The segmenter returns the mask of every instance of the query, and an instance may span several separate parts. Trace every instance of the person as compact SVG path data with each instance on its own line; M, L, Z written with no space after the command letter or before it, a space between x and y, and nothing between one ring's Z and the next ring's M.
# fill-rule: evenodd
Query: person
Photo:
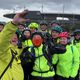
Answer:
M20 58L19 57L23 49L19 49L17 45L18 43L18 38L17 34L14 34L11 39L10 42L10 46L9 47L11 48L11 52L12 50L15 54L13 62L9 65L9 67L3 76L1 80L8 80L6 79L13 80L11 79L18 80L16 79L22 80L24 79L24 75L23 70L21 64ZM11 75L13 76L8 76ZM16 77L17 77L18 78L16 78Z
M21 38L24 45L25 46L32 46L31 35L31 31L29 29L25 29L22 33Z
M53 77L55 74L54 70L49 69L51 68L48 64L48 62L44 55L45 52L42 50L45 50L44 44L42 44L43 42L43 38L44 40L42 33L40 32L36 32L32 34L31 38L33 45L33 47L29 48L28 51L32 53L34 60L33 70L31 74L32 76L31 80L54 80Z
M18 24L28 21L30 19L26 19L22 18L29 12L26 10L20 13L17 13L14 17L13 21L9 22L5 25L5 27L1 33L0 36L0 79L3 80L23 80L24 78L23 74L21 74L22 70L22 68L20 69L21 68L18 69L19 66L18 65L16 62L17 58L15 61L15 58L17 55L16 56L17 52L14 48L13 50L13 47L10 47L10 43L12 43L12 44L15 43L15 38L16 38L17 41L17 38L15 36L14 40L13 38L11 42L10 41L13 36L15 33L18 27L17 28ZM14 70L15 69L17 70Z
M61 26L54 26L56 27L52 27L51 30L51 36L53 40L54 43L58 43L59 41L59 35L62 31L62 30Z
M4 28L4 23L0 23L0 33Z
M17 28L16 32L19 38L21 37L22 33L25 29L25 25L23 24L19 24L18 26L18 30Z
M48 31L47 28L48 30L48 23L44 20L43 19L40 23L40 32L44 33Z
M43 20L40 22L40 28L39 32L41 32L44 37L44 42L43 42L45 45L48 40L48 37L49 39L51 35L50 34L48 30L48 25L47 21Z
M77 29L73 31L73 34L74 38L72 42L72 44L76 46L79 52L80 48L80 29ZM75 80L79 80L79 75L80 67L79 65L79 70L77 75L75 79ZM79 64L80 62L80 51L79 53Z
M31 76L32 69L33 65L33 61L32 63L30 59L26 59L26 58L22 56L24 53L22 53L21 58L21 62L24 72L24 80L30 80ZM21 41L25 48L26 47L31 47L33 45L31 39L31 31L28 29L26 29L22 32Z
M31 31L31 33L33 33L37 31L38 31L38 27L39 27L38 23L34 22L31 22L28 26L28 27Z
M53 64L57 64L56 70L56 74L57 78L54 80L74 80L78 72L79 66L79 52L77 48L73 45L69 43L68 42L68 33L66 32L62 32L59 34L60 40L60 44L64 45L66 48L67 49L65 53L63 54L54 54L52 59L53 63Z
M60 26L60 25L59 21L55 20L52 20L50 24L52 26L50 27Z

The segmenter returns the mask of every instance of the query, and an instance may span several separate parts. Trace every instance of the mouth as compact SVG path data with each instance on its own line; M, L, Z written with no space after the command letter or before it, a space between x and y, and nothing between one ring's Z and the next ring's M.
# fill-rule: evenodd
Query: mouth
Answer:
M12 40L13 43L16 43L16 40Z

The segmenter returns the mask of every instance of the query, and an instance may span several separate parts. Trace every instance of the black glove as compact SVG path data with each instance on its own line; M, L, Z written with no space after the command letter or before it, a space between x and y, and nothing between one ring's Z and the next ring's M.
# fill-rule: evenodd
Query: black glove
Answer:
M75 78L70 77L69 80L75 80Z
M19 39L18 41L18 45L17 43L19 49L22 49L22 43Z
M57 54L62 54L66 52L66 47L62 45L58 44L59 45L54 45L53 43L53 46L49 46L49 51L52 55L56 53Z
M21 36L21 40L23 43L26 39L27 40L25 35L23 33Z
M29 51L28 52L29 47L25 47L22 52L20 56L21 61L22 60L28 57Z
M59 44L55 46L56 53L61 53L59 54L64 53L66 52L66 46L64 46Z

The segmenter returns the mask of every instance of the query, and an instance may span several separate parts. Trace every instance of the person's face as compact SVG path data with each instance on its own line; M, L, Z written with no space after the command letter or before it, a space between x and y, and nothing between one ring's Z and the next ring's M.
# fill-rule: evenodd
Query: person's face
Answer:
M16 45L18 44L18 38L16 34L14 34L11 39L11 44Z
M31 33L37 32L36 31L36 29L34 28L30 28Z
M78 39L76 40L80 39L80 34L77 34L75 37L75 39Z
M30 32L29 31L25 31L24 34L26 37L26 38L30 38Z
M61 39L60 37L60 44L65 45L68 43L68 39L66 37L62 37Z
M41 36L39 35L34 35L32 39L32 42L34 46L38 47L42 44L43 40Z
M59 33L55 31L52 31L51 34L52 38L54 38L54 39L59 37Z
M0 32L3 30L4 26L2 25L0 25Z
M47 26L45 25L41 25L40 28L43 32L44 31L47 29Z
M18 28L21 32L22 31L25 29L23 25L19 25Z

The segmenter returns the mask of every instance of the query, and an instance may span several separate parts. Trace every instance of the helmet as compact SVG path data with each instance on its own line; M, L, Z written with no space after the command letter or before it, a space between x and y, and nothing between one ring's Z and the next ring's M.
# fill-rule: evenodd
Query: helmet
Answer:
M55 20L54 20L52 21L51 22L51 26L54 22L55 23L59 25L59 21Z
M69 37L69 33L67 32L61 32L59 35L59 37L64 37L68 38Z
M44 20L43 19L40 23L40 25L48 25L48 23Z
M80 29L76 29L73 33L73 35L75 35L80 34Z
M0 22L0 25L4 26L6 23L4 22Z
M37 23L33 22L31 24L30 23L28 27L30 28L33 28L38 29L39 25Z
M59 32L59 33L63 31L62 30L61 26L55 25L57 26L52 27L51 30Z

